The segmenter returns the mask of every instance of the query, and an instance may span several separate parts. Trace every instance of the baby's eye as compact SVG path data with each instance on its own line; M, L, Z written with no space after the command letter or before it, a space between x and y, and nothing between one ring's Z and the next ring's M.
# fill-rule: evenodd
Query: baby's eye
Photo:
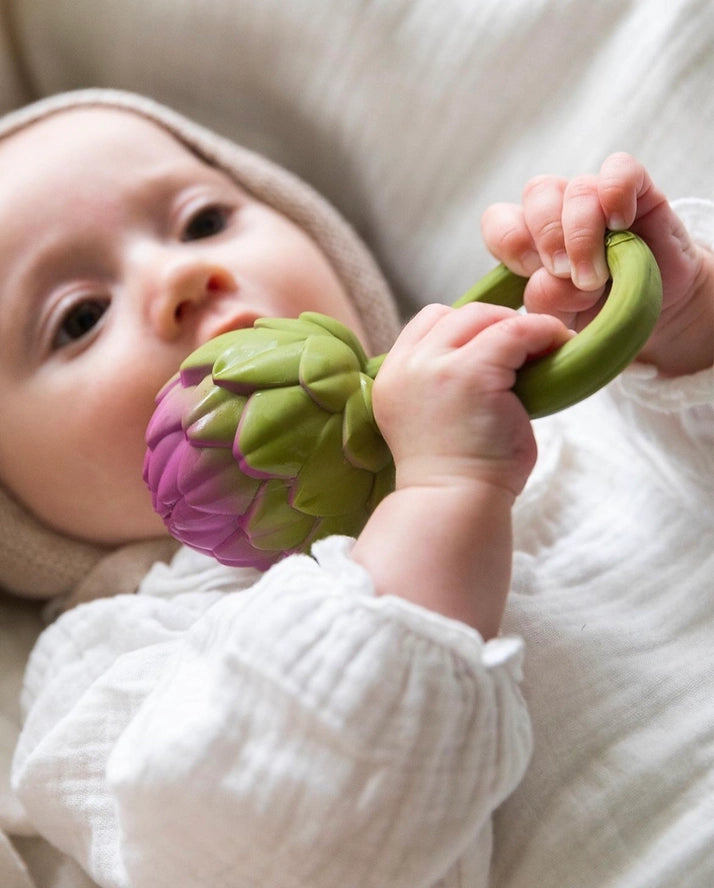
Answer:
M200 210L190 219L181 236L182 241L187 242L211 237L220 233L225 229L229 218L230 212L226 207L211 205Z
M71 306L62 318L52 342L53 349L59 349L84 337L98 324L109 306L109 300L94 297L84 299Z

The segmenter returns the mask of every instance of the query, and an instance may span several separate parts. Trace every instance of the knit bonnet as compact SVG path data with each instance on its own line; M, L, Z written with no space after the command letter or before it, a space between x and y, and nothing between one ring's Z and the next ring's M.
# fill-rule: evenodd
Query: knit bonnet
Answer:
M398 315L393 298L369 251L338 212L306 183L287 170L213 132L149 98L118 90L90 89L54 95L0 117L0 140L46 117L70 109L93 106L128 110L160 125L207 162L221 169L252 195L286 216L310 234L332 265L361 316L374 354L389 349L398 329ZM134 591L153 561L168 560L179 545L169 538L145 540L110 548L70 538L46 526L0 485L0 589L22 597L59 600L62 608L90 598Z

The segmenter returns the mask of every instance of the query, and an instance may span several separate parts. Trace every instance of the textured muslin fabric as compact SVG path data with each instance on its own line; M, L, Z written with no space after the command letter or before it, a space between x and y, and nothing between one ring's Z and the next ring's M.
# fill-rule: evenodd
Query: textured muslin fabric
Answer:
M25 693L28 716L16 757L17 792L34 825L59 848L81 862L100 885L115 888L197 888L201 886L340 886L419 888L446 878L444 886L487 884L491 813L521 777L531 749L529 723L520 692L522 645L516 638L502 638L484 643L475 631L396 598L376 598L369 576L349 558L350 539L331 537L314 547L316 559L297 555L280 562L256 582L255 571L224 568L187 549L178 554L170 567L157 564L136 595L93 602L66 613L44 633L32 656Z
M398 330L398 314L389 290L372 257L351 228L329 204L300 179L257 154L244 149L146 97L115 90L90 89L56 95L6 115L0 122L0 140L48 116L78 107L100 107L120 109L143 116L168 130L207 162L219 167L256 197L293 220L313 238L330 261L359 312L374 353L388 349ZM102 595L133 592L152 561L169 558L177 547L165 539L140 541L119 547L107 548L67 537L40 522L5 490L0 488L0 588L21 596L35 598L63 597L54 610Z
M496 888L567 885L619 888L666 888L678 884L704 888L714 881L714 724L710 702L714 665L711 640L714 629L714 374L708 370L688 380L658 381L650 368L632 367L610 390L575 408L570 415L537 425L542 469L517 509L513 585L503 624L504 631L519 632L528 642L523 690L533 721L534 757L521 785L496 813L492 884Z

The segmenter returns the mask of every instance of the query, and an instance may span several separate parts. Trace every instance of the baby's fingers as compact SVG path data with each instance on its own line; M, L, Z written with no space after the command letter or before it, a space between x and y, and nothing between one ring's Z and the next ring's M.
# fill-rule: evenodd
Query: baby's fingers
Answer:
M551 176L539 176L530 180L523 191L523 208L525 220L543 264L549 273L557 278L567 279L571 277L576 286L582 290L593 291L600 289L609 278L604 253L605 220L599 200L597 178L592 176L577 177L569 181Z
M515 314L489 326L481 332L472 347L477 348L485 379L487 368L503 372L503 389L509 389L513 383L513 371L517 370L527 361L535 357L548 353L567 342L574 335L561 321L552 315L542 314Z
M606 228L613 230L623 230L632 226L664 201L664 197L654 185L647 171L641 163L627 153L619 152L606 158L597 176L583 176L572 179L564 192L562 218L565 245L572 267L572 279L578 288L588 291L595 291L604 285L609 277L603 241Z
M524 219L539 255L542 264L549 273L558 277L568 277L570 273L570 264L566 253L562 220L563 199L567 184L566 180L558 177L544 175L535 177L526 184L522 194Z
M602 165L599 177L598 196L607 225L612 230L623 230L632 226L635 221L648 213L665 200L664 195L656 188L644 166L632 156L623 152L619 152L608 156Z
M567 185L563 198L562 220L565 248L570 262L572 279L577 288L586 291L597 291L605 285L610 276L605 257L604 239L606 227L606 221L599 194L599 179L594 176L581 176L573 179Z
M543 313L554 316L571 329L579 330L588 324L597 313L602 304L604 296L604 288L593 291L578 290L569 278L557 278L551 275L544 269L540 269L529 280L524 293L524 303L528 312L536 314Z
M522 276L531 276L542 264L530 232L526 224L523 208L521 205L510 203L496 203L489 206L482 215L481 226L483 240L490 252L500 261L506 264L513 272Z

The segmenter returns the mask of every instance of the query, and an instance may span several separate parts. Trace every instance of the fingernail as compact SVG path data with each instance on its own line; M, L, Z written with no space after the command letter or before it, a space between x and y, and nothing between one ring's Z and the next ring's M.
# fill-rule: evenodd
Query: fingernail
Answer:
M595 269L591 263L587 262L579 262L573 270L573 281L578 289L587 290L595 289L597 286L597 282Z
M604 285L609 276L609 271L604 263L599 263L595 265L586 261L577 264L573 272L573 281L578 289L585 290L594 290Z
M614 214L609 217L608 222L608 228L613 231L621 231L626 229L626 223L623 217L617 214Z
M521 265L526 275L532 275L541 265L541 261L538 252L534 250L528 250L520 257Z
M571 266L567 254L563 251L559 251L553 254L552 261L553 273L559 277L566 277L570 275L571 271Z

